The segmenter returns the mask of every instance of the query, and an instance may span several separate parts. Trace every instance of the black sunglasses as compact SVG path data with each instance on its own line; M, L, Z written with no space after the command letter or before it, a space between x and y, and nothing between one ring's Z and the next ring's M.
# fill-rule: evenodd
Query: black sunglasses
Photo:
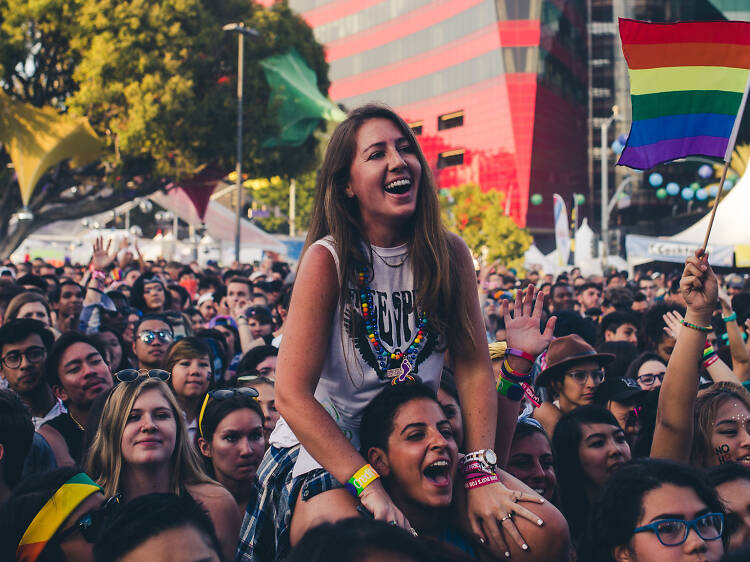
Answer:
M235 396L244 396L256 399L259 395L258 391L251 387L240 387L242 388L222 389L209 391L205 396L198 418L198 427L201 438L203 437L202 424L203 418L209 398L210 397L218 401L226 400Z
M114 375L119 381L128 383L137 380L140 376L154 378L165 382L169 380L171 376L170 372L160 369L141 370L133 369L126 369L119 371Z
M70 527L56 535L55 539L59 544L78 531L88 543L92 543L96 542L102 523L112 512L118 508L123 494L119 493L110 498L99 508L84 515Z

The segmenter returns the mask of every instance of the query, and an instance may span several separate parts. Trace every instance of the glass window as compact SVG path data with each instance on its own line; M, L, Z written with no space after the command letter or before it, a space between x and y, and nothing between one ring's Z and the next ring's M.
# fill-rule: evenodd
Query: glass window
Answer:
M330 63L329 77L333 81L392 64L430 51L466 36L486 26L496 19L495 9L491 2L485 1L462 12L452 17L393 41L348 57L336 60Z
M504 70L501 50L493 50L475 58L430 74L387 87L336 101L348 108L353 108L368 102L374 101L397 107L416 102L457 90L502 74Z
M375 4L365 9L319 26L314 29L314 35L320 43L328 43L360 32L386 22L400 17L420 7L429 4L432 0L387 0Z
M444 130L458 127L463 126L464 120L464 110L460 110L451 113L442 115L438 117L438 130Z
M416 121L408 124L415 136L418 136L422 134L423 128L423 120L419 120L421 121Z
M454 166L462 165L464 163L464 159L465 149L458 149L456 150L448 151L440 153L438 157L438 169Z

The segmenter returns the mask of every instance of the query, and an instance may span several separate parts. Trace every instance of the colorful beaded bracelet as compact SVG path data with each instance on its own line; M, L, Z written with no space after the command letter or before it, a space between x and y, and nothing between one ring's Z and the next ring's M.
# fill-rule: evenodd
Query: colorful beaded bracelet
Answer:
M703 332L703 333L707 333L712 331L712 327L710 326L706 327L697 325L686 321L687 320L682 320L681 324L686 327Z

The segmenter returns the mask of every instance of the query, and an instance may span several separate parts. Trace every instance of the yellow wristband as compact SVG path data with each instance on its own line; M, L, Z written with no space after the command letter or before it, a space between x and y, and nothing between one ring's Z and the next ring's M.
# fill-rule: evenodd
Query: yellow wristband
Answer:
M347 489L353 496L358 497L366 487L380 477L380 476L370 464L366 464L357 471L349 480L345 486Z

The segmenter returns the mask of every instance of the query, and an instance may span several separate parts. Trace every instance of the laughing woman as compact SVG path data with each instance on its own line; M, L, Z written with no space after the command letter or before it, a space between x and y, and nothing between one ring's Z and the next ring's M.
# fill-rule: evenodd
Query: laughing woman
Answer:
M497 395L488 355L472 257L464 241L447 231L441 222L437 190L428 164L409 126L390 109L370 104L353 111L334 131L319 173L311 225L297 274L277 365L276 404L281 416L270 438L270 447L258 472L261 496L254 512L245 517L238 558L249 561L282 556L307 530L319 524L355 516L360 503L376 517L410 530L412 525L394 503L359 450L359 423L364 408L387 384L419 379L437 392L446 348L452 357L459 397L464 410L465 448L476 462L491 471L508 450L491 451L497 443L506 448L512 433L508 415L515 420L518 403ZM541 502L535 494L508 489L500 480L502 476L468 490L465 516L476 538L487 542L497 554L508 550L497 522L506 534L522 545L513 521L506 516L522 502ZM516 300L515 317L506 316L509 344L517 353L508 362L519 375L529 372L534 358L550 343L554 323L550 321L544 334L539 332L541 304L534 309L533 286Z
M387 388L370 403L363 413L361 427L362 454L381 477L386 491L420 536L432 537L453 546L467 555L481 559L488 558L479 543L472 544L469 529L454 503L454 482L458 466L458 449L453 428L434 392L424 384L405 384ZM567 559L568 549L567 527L561 517L556 520L562 525L554 526L554 508L549 505L533 507L548 523L541 529L529 521L519 520L517 523L522 533L533 545L530 551L523 553L523 560L545 561ZM513 481L515 487L522 488L521 482Z

